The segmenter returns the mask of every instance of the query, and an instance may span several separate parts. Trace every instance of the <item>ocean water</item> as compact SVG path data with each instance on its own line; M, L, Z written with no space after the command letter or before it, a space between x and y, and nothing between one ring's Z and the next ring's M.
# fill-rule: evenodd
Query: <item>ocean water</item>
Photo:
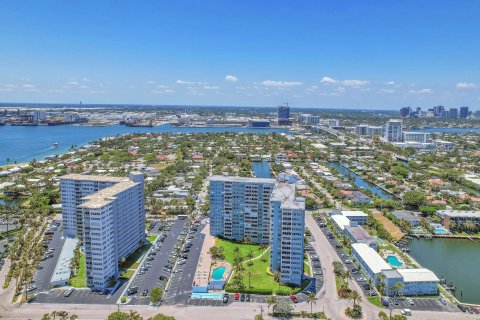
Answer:
M184 128L174 127L169 124L165 124L157 127L129 127L121 125L116 125L101 127L77 126L70 125L50 126L0 126L0 165L4 165L8 163L21 162L25 162L34 159L40 160L49 155L60 154L67 152L72 145L81 146L104 137L127 133L131 133L135 132L146 133L150 132L155 133L195 133L202 132L206 133L225 132L271 133L276 132L288 133L288 129L279 128L265 129L259 129L239 127L229 128ZM58 149L53 147L53 143L59 143Z

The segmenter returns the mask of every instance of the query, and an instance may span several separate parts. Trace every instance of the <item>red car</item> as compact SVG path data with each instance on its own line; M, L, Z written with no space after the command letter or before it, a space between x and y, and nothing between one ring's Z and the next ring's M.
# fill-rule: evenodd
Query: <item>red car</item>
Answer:
M291 301L295 303L298 303L298 300L296 296L292 294L290 297Z
M234 300L239 300L240 296L240 294L238 293L234 293Z

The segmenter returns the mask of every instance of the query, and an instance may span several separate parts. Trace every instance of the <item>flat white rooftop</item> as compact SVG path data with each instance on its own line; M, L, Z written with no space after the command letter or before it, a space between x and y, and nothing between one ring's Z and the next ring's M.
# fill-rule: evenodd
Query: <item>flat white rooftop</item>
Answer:
M228 176L214 175L216 176L211 176L208 181L218 181L233 182L254 183L269 183L273 184L277 181L275 179L261 178L248 177Z
M364 243L351 243L352 250L354 250L357 254L372 271L375 274L379 273L383 270L388 270L392 269L390 265L378 254L375 250Z
M331 217L340 230L344 230L345 228L345 226L350 226L350 220L346 217L342 215L336 214L334 215L331 216Z
M422 268L418 269L397 269L397 270L402 276L404 280L404 282L437 282L440 280L439 279L433 272L428 269Z
M348 217L367 217L368 215L362 211L348 210L342 210L341 212L343 216Z
M300 209L305 209L305 198L295 198L295 184L283 183L277 183L274 188L271 197L272 200L281 201L281 208Z
M438 210L437 213L438 214L443 217L444 215L448 215L450 217L456 217L463 218L461 217L468 218L480 218L480 211L474 211L456 210Z

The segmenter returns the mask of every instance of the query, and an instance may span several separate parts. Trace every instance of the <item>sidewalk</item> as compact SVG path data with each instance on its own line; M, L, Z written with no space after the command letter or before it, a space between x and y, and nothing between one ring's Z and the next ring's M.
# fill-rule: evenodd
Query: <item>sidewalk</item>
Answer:
M197 286L207 286L209 281L210 271L212 260L209 250L211 247L215 245L215 238L210 235L210 225L209 223L203 228L202 232L205 236L201 251L199 260L197 265L197 269L195 275L194 280Z

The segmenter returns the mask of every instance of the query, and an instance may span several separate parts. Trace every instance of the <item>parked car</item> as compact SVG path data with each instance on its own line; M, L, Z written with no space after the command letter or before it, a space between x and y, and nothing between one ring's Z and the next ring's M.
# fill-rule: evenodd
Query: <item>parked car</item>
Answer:
M238 293L234 293L234 300L239 300L240 296L240 294Z
M67 290L64 292L64 297L68 297L72 294L75 289L73 288L71 288Z
M223 303L228 303L229 299L229 294L225 293L223 296Z
M147 296L149 291L150 290L146 289L142 292L142 296Z
M241 302L245 301L245 297L246 299L245 294L241 294L240 301L243 301Z
M410 309L402 309L401 312L402 315L409 316L412 314Z
M247 294L246 297L246 301L249 302L250 302L251 298L250 294Z
M291 296L290 294L290 298L292 302L297 303L298 303L298 300L296 296L292 294Z

